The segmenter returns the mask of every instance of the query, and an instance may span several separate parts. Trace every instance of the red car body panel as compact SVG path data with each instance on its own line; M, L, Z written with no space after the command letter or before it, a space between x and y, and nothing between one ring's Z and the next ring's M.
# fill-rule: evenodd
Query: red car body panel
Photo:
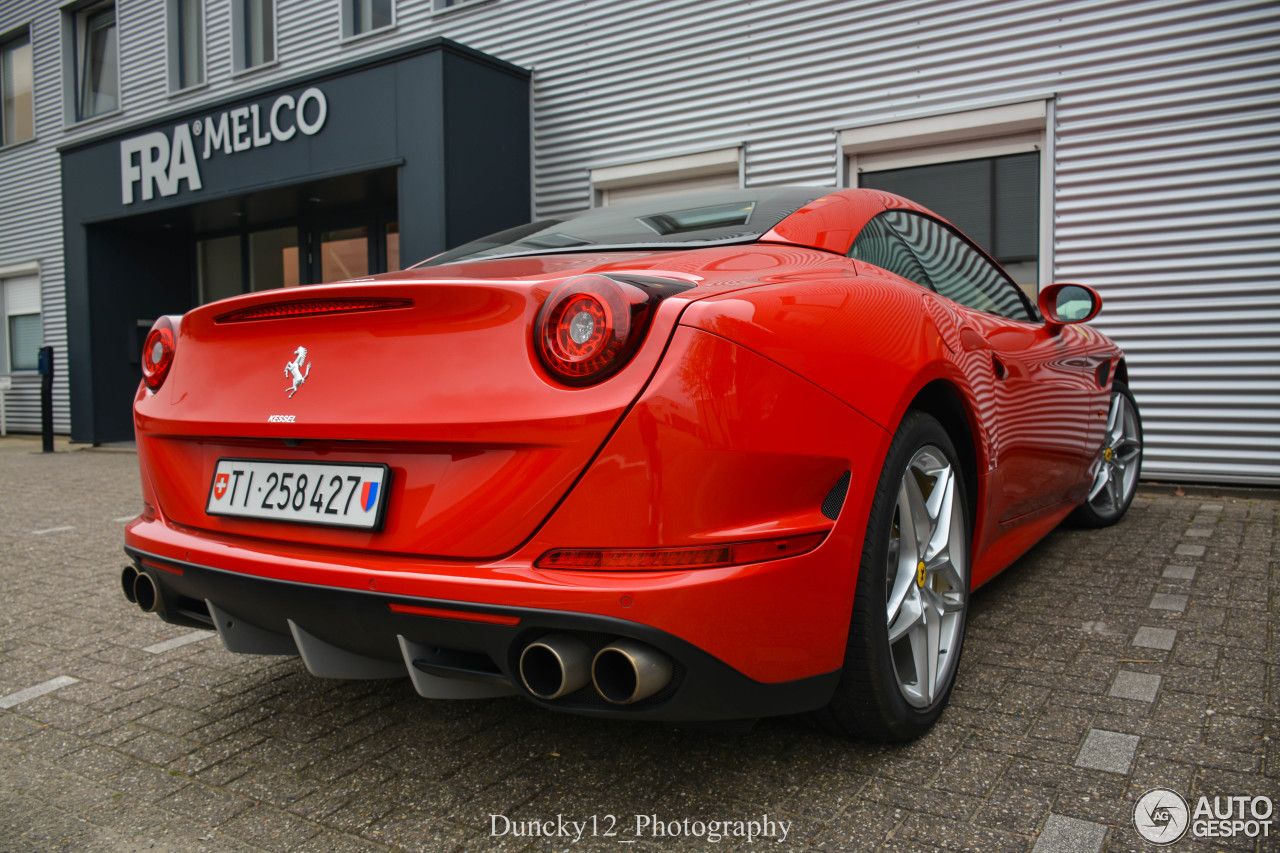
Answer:
M1042 537L1082 500L1102 434L1109 390L1098 369L1113 375L1122 353L1111 341L1086 327L1010 321L967 308L845 254L863 224L889 206L924 209L885 193L842 190L803 206L753 244L663 251L620 251L507 258L416 268L359 282L305 288L306 300L351 296L409 299L411 308L220 323L229 311L299 298L299 291L249 294L192 311L181 320L171 372L157 392L141 385L134 402L144 500L150 509L126 528L126 543L146 567L178 576L196 566L271 581L445 603L476 612L517 607L525 625L536 610L586 614L651 628L698 648L754 682L776 684L834 673L841 667L868 513L889 442L907 410L927 389L945 389L960 405L972 440L973 586L981 585ZM642 345L625 368L598 385L570 389L541 366L532 345L540 305L562 280L588 273L653 275L695 286L661 301ZM207 515L205 506L217 460L224 457L386 463L392 472L383 529L356 530ZM538 559L553 549L650 549L716 545L818 532L826 536L813 551L772 561L707 569L612 571L537 568ZM315 371L294 398L280 368L298 343L307 345ZM823 514L824 499L847 471L849 486L837 519Z
M720 334L814 381L889 432L925 386L938 381L952 385L966 403L980 467L977 530L973 555L975 583L983 583L1031 546L1078 504L1088 483L1086 470L1101 440L1110 389L1095 381L1099 365L1119 357L1119 350L1085 327L1058 327L1010 321L961 307L921 288L907 289L883 278L859 277L850 269L847 281L830 273L825 281L774 284L700 302L685 311L681 322ZM1046 510L1051 521L1015 520ZM1037 535L1016 536L1020 523L1031 524ZM859 342L856 360L848 356L849 341ZM1004 377L996 380L996 358L1003 365ZM885 315L900 319L901 323L883 323Z

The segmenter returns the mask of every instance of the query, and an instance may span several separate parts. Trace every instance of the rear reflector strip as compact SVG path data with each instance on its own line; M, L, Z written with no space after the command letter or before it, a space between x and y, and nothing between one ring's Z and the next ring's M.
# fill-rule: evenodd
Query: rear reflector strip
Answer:
M512 616L445 609L393 603L389 603L388 608L395 613L467 621L504 625L517 625L521 621L519 616Z
M534 563L538 568L553 569L583 569L656 571L663 570L712 568L761 562L803 554L816 548L826 536L825 531L789 537L695 548L640 550L556 550L547 552Z
M216 323L223 323L302 316L320 314L345 313L404 308L411 307L414 302L410 299L375 298L331 298L327 299L303 300L268 304L232 311L214 318Z
M184 574L183 570L176 566L168 565L145 559L140 559L139 562L144 566L180 576Z
M706 568L730 565L733 561L730 547L722 547L642 551L607 550L560 550L549 552L537 561L537 567L544 568L635 569Z

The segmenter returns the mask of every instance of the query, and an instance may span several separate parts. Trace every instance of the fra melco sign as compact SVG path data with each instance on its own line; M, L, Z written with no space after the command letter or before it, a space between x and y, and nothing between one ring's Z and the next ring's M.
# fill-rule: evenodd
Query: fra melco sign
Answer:
M141 200L151 201L157 192L164 198L178 193L180 181L186 180L189 191L202 189L194 139L204 137L201 159L208 160L216 150L227 155L290 140L299 132L308 136L316 134L324 125L327 115L327 99L319 87L305 89L296 99L288 94L278 96L264 116L258 103L239 107L174 127L171 138L161 131L155 131L120 141L122 204L132 204L135 199L135 188L140 184Z

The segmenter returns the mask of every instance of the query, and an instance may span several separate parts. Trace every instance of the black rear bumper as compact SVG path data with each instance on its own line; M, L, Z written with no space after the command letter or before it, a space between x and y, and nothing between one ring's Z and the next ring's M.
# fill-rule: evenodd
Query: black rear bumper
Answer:
M543 707L591 716L681 722L752 719L815 710L828 704L840 676L837 671L781 683L759 683L685 640L642 624L590 614L405 597L262 578L164 558L126 547L137 571L147 574L158 588L158 613L166 622L214 630L216 615L224 643L234 651L302 655L312 673L344 678L411 677L422 695L457 698L518 694ZM530 643L553 631L575 634L595 651L618 638L632 638L662 651L674 662L671 683L654 695L630 705L611 705L590 685L552 702L537 698L524 687L517 671L521 651ZM393 611L392 605L455 612L460 618Z

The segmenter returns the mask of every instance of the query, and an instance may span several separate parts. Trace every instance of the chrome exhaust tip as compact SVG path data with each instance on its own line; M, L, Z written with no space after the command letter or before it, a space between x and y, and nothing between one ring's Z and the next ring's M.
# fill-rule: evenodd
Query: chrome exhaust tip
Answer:
M137 604L137 599L134 590L135 583L139 573L133 565L128 565L122 570L121 577L121 583L124 596L130 603Z
M524 686L535 696L544 700L553 700L577 691L591 681L591 651L582 640L568 634L558 633L547 635L525 647L520 656L519 673Z
M160 601L156 584L146 572L138 572L133 587L133 599L144 612L158 612Z
M672 662L665 654L635 640L619 639L598 651L592 662L592 680L598 692L610 703L622 705L631 704L652 696L667 686L671 679L673 671Z

